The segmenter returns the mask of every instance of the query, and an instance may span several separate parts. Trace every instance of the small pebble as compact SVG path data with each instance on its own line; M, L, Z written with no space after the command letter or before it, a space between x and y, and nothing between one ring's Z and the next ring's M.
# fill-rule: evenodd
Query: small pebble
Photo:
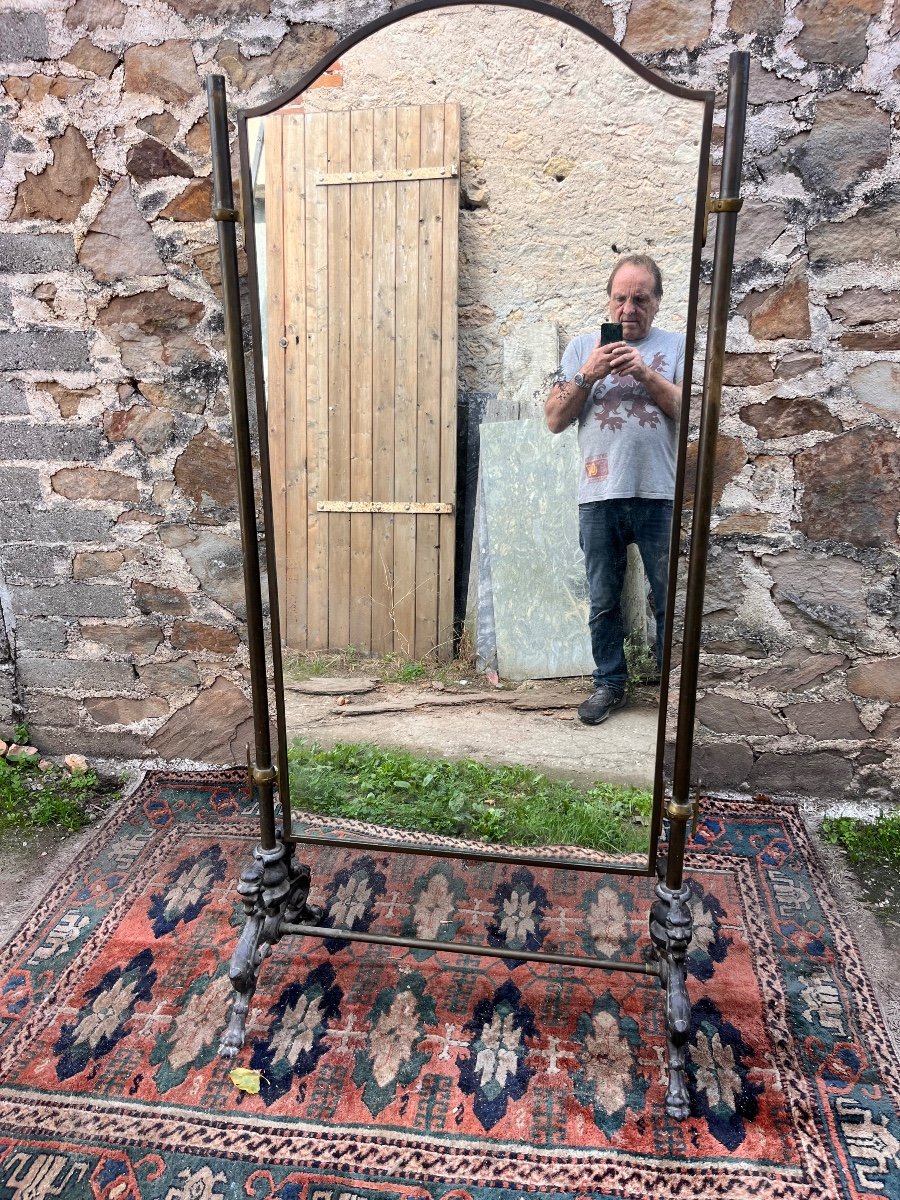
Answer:
M88 763L86 758L81 754L70 753L64 757L64 764L71 774L75 775L84 774L88 769Z

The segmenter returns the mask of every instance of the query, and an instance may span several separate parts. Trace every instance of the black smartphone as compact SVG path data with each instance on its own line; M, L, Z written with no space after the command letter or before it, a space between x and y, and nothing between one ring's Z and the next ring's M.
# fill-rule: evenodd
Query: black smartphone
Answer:
M600 346L623 341L623 327L621 323L605 322L601 324L600 333Z

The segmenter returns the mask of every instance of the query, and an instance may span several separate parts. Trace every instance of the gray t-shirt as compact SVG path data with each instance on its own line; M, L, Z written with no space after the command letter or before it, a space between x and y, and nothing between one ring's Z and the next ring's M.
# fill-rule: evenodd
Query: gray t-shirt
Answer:
M578 439L583 464L579 488L579 503L621 498L672 499L674 494L676 443L676 422L662 412L642 386L631 377L611 375L593 385L578 421ZM680 385L683 377L685 342L684 335L652 327L646 338L628 344L636 346L647 364L667 380ZM569 344L562 358L561 373L568 382L580 369L599 340L599 330L576 336Z

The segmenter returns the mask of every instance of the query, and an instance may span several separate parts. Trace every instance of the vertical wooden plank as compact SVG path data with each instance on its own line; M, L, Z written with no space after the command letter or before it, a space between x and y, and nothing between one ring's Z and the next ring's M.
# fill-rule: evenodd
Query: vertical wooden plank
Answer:
M284 249L285 341L284 428L285 515L287 560L284 571L286 586L279 589L280 606L285 633L284 639L291 648L305 649L307 644L307 501L306 341L305 250L305 166L303 115L291 114L283 117Z
M419 215L419 181L397 183L396 214L396 306L394 500L409 501L416 499L416 420L418 359ZM409 518L410 525L395 526L393 599L394 650L406 656L415 656L415 591L416 587L415 518ZM418 107L404 107L397 110L397 169L420 166L420 111Z
M352 400L350 383L350 185L327 185L328 227L327 247L328 265L328 499L350 501L350 408ZM335 513L329 515L329 644L331 649L345 649L350 641L350 514ZM329 112L328 117L328 172L333 173L350 171L350 112Z
M442 266L443 240L442 226L443 180L423 180L420 185L419 238L418 382L417 391L417 501L435 502L440 499L441 336ZM439 519L435 514L416 517L416 580L415 657L420 658L434 650L437 644L439 543ZM421 162L423 166L441 166L443 162L444 136L444 108L443 104L424 106L421 111Z
M314 650L327 649L330 643L328 605L329 571L329 515L317 512L317 502L328 498L328 409L329 401L327 217L327 188L317 185L317 177L327 171L327 113L305 115L305 156L306 344L307 496L307 590L308 648Z
M349 403L350 437L348 469L351 499L365 501L373 500L372 482L373 252L373 184L359 183L350 186L350 379ZM351 644L367 653L372 650L372 514L357 513L350 516L349 640ZM373 167L373 110L352 111L350 126L350 166L352 171L371 171Z
M266 393L274 530L279 596L283 596L286 585L286 533L284 435L285 407L285 355L281 343L285 321L284 284L284 225L282 163L282 118L276 114L265 118L264 129L265 244ZM282 628L279 635L284 639L286 630Z
M442 260L440 405L439 496L440 501L456 500L457 448L456 439L458 396L457 337L459 176L444 180L442 203ZM437 639L440 659L446 661L452 657L453 639L456 512L439 518L438 621ZM458 104L445 104L444 130L444 162L446 166L459 165L460 145L460 112Z
M396 303L395 298L397 187L395 183L373 184L373 436L372 441L373 499L394 500L394 404ZM372 539L372 645L374 653L383 654L393 651L394 515L377 513L373 518ZM396 166L397 119L395 109L379 109L374 112L373 170L393 170Z

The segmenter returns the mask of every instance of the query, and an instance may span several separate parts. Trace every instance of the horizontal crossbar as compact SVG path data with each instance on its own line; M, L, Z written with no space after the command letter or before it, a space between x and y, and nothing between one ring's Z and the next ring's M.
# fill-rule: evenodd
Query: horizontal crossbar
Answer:
M399 947L414 950L419 949L437 952L448 952L575 967L587 967L611 971L619 971L654 976L660 975L658 963L642 963L538 952L521 951L500 947L406 938L392 935L370 933L359 931L284 922L279 927L281 934L338 939Z

